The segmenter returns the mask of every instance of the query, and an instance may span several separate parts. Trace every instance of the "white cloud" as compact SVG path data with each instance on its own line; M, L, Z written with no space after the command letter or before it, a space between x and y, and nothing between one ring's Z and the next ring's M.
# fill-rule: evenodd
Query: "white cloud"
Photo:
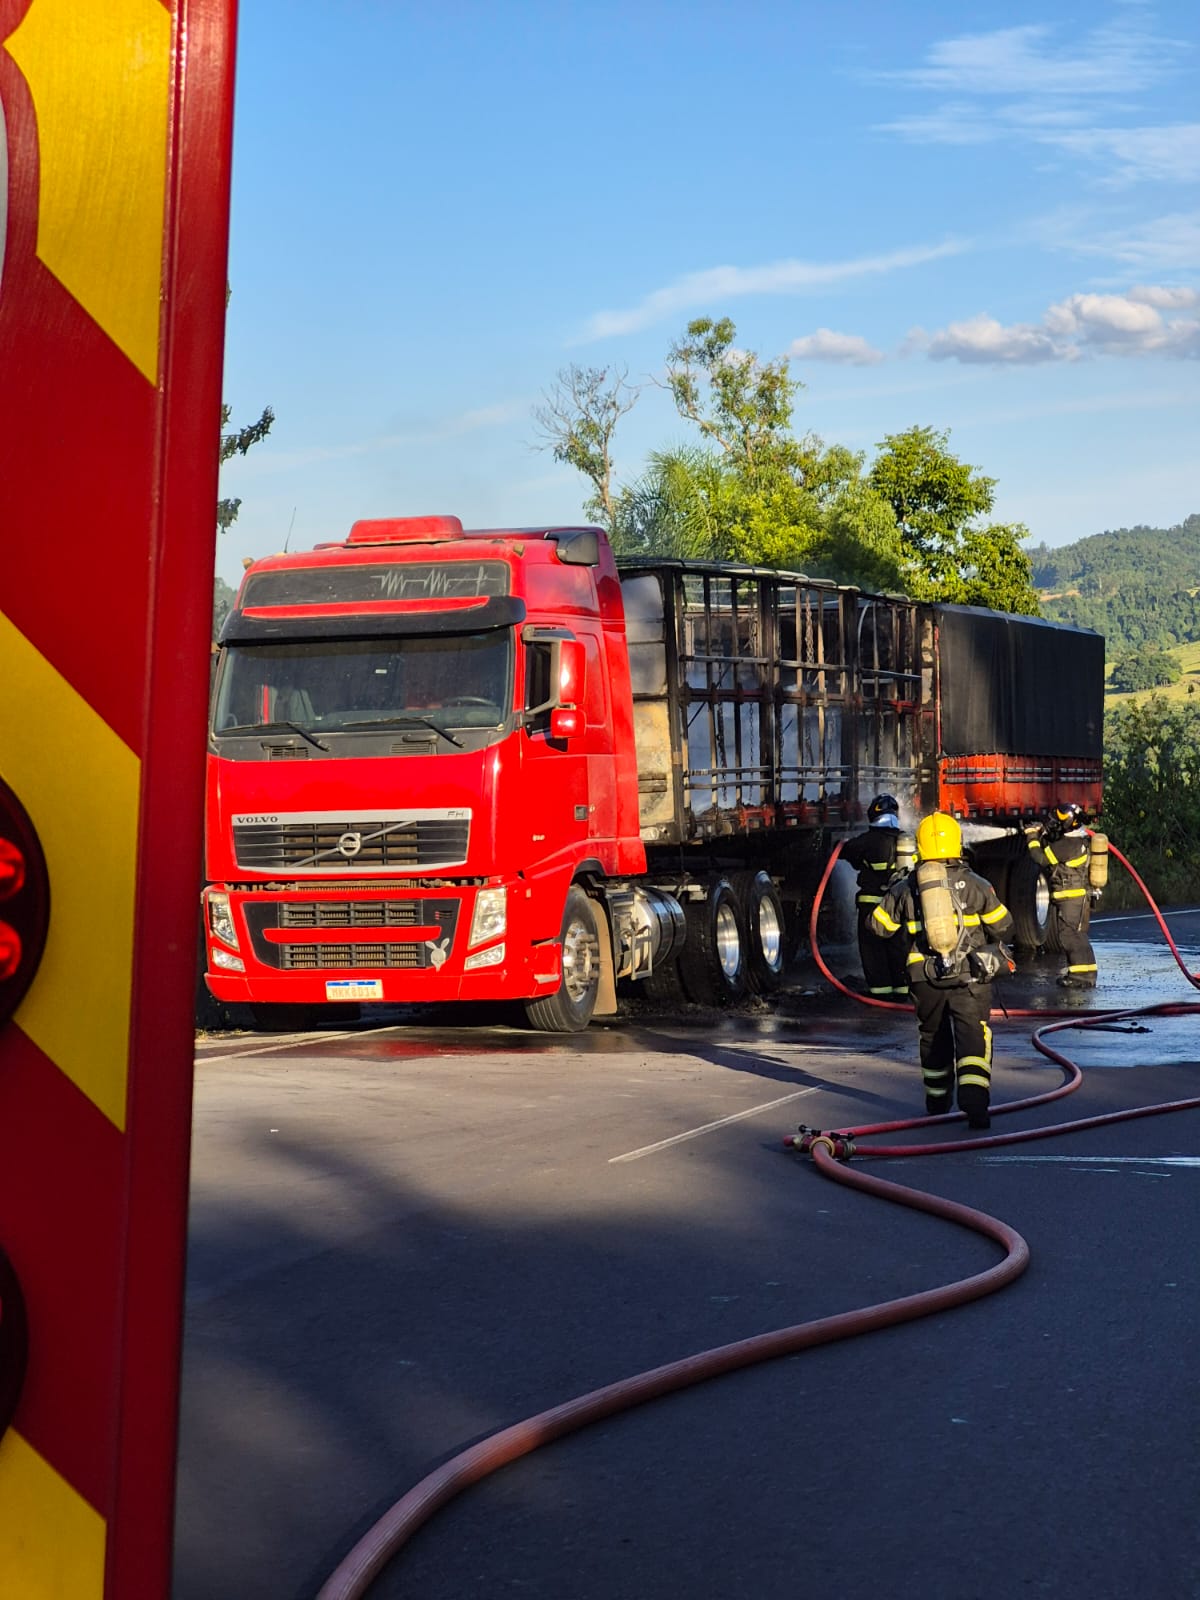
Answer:
M1140 270L1170 271L1200 267L1200 212L1175 212L1141 222L1121 230L1099 233L1089 238L1081 236L1083 225L1068 219L1043 230L1045 242L1053 246L1071 249L1083 254L1106 256Z
M1049 306L1040 324L1021 323L1006 325L983 313L930 335L910 336L910 348L923 347L932 360L954 360L965 363L1021 365L1075 361L1089 355L1142 356L1200 358L1200 317L1162 314L1200 309L1200 292L1187 287L1141 286L1122 294L1077 293Z
M964 36L934 43L921 67L882 75L916 90L985 95L1126 95L1157 83L1172 68L1172 53L1182 47L1175 41L1156 37L1137 27L1117 23L1093 30L1075 48L1055 49L1048 25L1027 25Z
M451 418L433 430L435 435L455 435L503 425L527 418L531 401L523 399L473 409Z
M1114 164L1107 180L1116 185L1146 180L1188 184L1200 177L1200 123L1125 128L1103 127L1069 130L1037 135L1037 142L1095 160L1111 160Z
M918 143L969 145L1017 138L1104 167L1103 181L1117 186L1137 181L1189 182L1200 175L1200 123L1137 125L1136 98L1176 72L1190 44L1151 34L1131 9L1123 19L1085 34L1078 42L1058 45L1050 27L1027 25L935 42L921 66L878 76L924 95L946 95L946 103L923 106L920 112L883 123L879 129Z
M1001 364L1033 364L1066 358L1063 351L1046 329L1020 323L1005 326L985 313L951 325L928 338L927 353L932 360L956 360L966 363Z
M1051 334L1102 344L1143 343L1155 337L1162 326L1162 318L1153 306L1135 300L1127 295L1112 294L1078 293L1050 307L1045 315L1045 325Z
M316 446L290 450L272 449L270 440L246 458L235 457L222 468L222 478L233 482L291 471L351 457L381 454L410 446L426 444L527 419L532 401L526 398L473 409L456 415L429 420L428 425L331 446Z
M999 137L999 129L991 116L961 102L953 102L918 115L898 118L892 122L877 125L876 131L896 134L915 143L951 145L974 145L992 142Z
M813 262L791 259L756 267L721 266L691 273L647 295L638 305L625 309L600 311L590 318L578 343L638 331L679 313L750 295L804 293L832 287L857 278L882 275L966 251L966 242L950 240L937 245L912 247L880 255L835 262Z
M1187 287L1137 286L1129 290L1129 298L1160 309L1175 310L1200 307L1200 290Z
M820 361L854 365L875 365L884 359L883 354L870 345L862 336L839 333L825 328L820 328L812 334L796 339L788 349L787 356L801 360Z

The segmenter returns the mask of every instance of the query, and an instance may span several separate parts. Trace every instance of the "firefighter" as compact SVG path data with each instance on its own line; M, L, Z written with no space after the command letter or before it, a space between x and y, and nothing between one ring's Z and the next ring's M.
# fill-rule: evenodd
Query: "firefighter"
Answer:
M1049 824L1034 822L1024 828L1029 852L1036 864L1046 872L1049 882L1053 932L1068 964L1056 981L1062 987L1095 988L1099 968L1088 934L1092 901L1100 896L1091 886L1092 843L1084 824L1082 808L1074 802L1059 802Z
M920 821L916 836L918 865L889 888L872 914L871 931L888 940L905 931L912 941L907 960L912 997L917 1015L926 1111L931 1116L949 1112L954 1097L972 1129L989 1128L992 1037L989 1025L991 980L1002 970L1012 970L1012 960L1002 941L1012 933L1013 919L988 882L973 872L964 861L961 829L954 817L936 812Z
M907 1000L909 993L905 942L898 939L883 945L870 930L872 914L897 872L897 846L900 830L898 799L889 794L880 794L872 799L867 810L868 830L844 843L840 856L859 873L856 900L858 945L867 994L883 1000Z

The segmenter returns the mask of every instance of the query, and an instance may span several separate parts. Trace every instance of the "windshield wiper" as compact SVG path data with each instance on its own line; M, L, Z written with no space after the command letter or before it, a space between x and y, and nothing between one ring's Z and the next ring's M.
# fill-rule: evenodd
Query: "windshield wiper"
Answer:
M374 727L403 726L425 726L460 749L464 747L463 741L438 724L430 717L410 714L402 716L391 716L353 720L340 725L343 730Z
M219 737L231 734L262 732L280 729L287 729L298 734L310 743L321 750L328 751L330 747L323 741L299 724L291 721L283 720L276 721L234 725L216 730Z

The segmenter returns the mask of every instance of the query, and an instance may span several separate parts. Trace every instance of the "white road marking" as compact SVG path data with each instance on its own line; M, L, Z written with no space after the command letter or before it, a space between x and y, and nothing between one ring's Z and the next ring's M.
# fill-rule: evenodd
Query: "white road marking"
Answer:
M1154 919L1154 912L1145 913L1110 915L1106 914L1102 917L1092 921L1092 931L1097 931L1111 923L1122 922L1130 920L1143 920ZM1164 918L1176 915L1183 916L1196 914L1195 909L1165 910L1159 908Z
M773 1101L759 1105L679 1134L651 1145L611 1158L609 1164L627 1162L700 1136L704 1134L754 1116L817 1092L819 1086L813 1086L785 1096Z
M196 1054L196 1064L232 1061L291 1048L297 1045L319 1040L335 1040L355 1037L359 1030L325 1031L284 1036L274 1043L242 1051L237 1051L221 1054Z
M984 1154L982 1158L985 1162L1017 1164L1027 1164L1047 1162L1106 1167L1121 1165L1146 1166L1163 1166L1200 1168L1200 1157L1126 1156L1099 1157L1095 1156L1048 1155L990 1155Z

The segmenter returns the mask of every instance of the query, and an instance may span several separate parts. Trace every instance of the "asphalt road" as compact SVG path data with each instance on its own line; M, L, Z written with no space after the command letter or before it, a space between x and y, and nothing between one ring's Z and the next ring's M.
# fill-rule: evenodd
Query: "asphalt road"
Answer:
M997 1247L948 1223L845 1190L781 1147L798 1123L841 1128L916 1113L921 1102L911 1019L862 1010L802 968L777 1004L732 1016L631 1014L566 1041L500 1028L406 1024L342 1034L209 1038L199 1044L174 1600L309 1600L355 1539L427 1471L476 1440L553 1404L702 1349L956 1280L998 1260ZM1200 1350L1200 1112L1189 1110L1006 1148L863 1165L1000 1217L1029 1240L1033 1264L1013 1286L959 1310L755 1367L600 1423L505 1469L443 1510L371 1589L372 1600L675 1600L792 1600L797 1593L848 1600L1200 1597ZM1066 1032L1054 1040L1084 1068L1084 1085L1065 1101L995 1120L996 1133L1200 1095L1200 1035L1193 1017L1149 1019L1145 1032ZM1195 1000L1148 919L1110 917L1094 924L1103 982L1085 1009ZM993 1102L1017 1099L1062 1081L1018 1021L998 1024ZM1023 970L1002 992L1010 1008L1060 1005L1051 963ZM1190 970L1200 969L1200 912L1169 917ZM853 971L853 952L834 951L834 971Z

